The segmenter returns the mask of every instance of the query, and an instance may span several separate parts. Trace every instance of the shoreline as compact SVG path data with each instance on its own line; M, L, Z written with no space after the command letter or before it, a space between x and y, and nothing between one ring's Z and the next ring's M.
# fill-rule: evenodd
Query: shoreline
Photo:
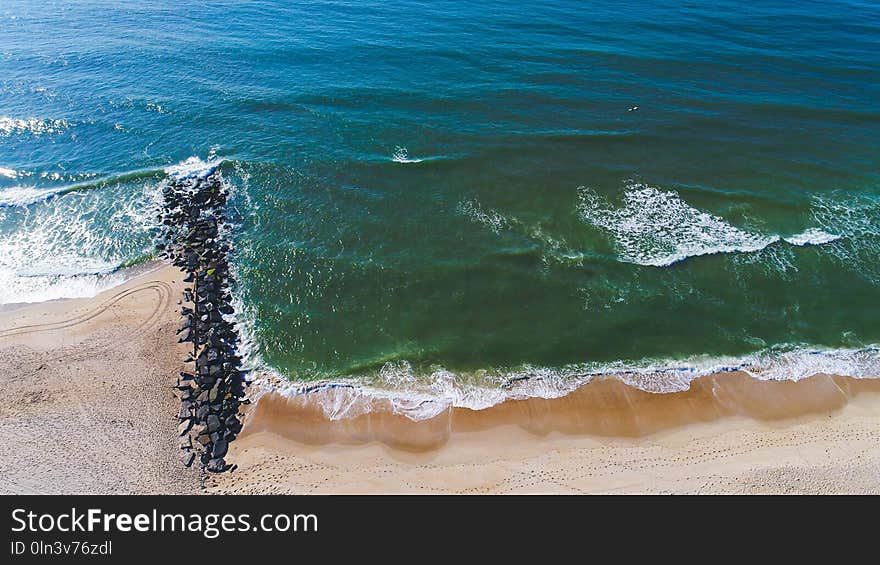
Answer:
M7 393L0 407L0 493L301 493L716 492L880 492L880 446L873 440L880 432L880 379L819 375L795 381L762 381L734 371L696 378L683 392L653 393L634 388L613 377L600 377L562 397L509 400L486 409L449 408L435 417L418 421L381 409L350 418L331 420L324 413L321 402L346 403L356 391L340 387L292 397L265 390L245 412L244 430L229 446L228 460L239 468L219 475L207 475L180 462L177 426L179 402L173 391L188 348L177 336L183 273L160 261L132 267L130 280L90 298L72 298L0 308L0 376Z
M880 380L821 375L797 381L779 382L759 381L745 375L727 373L699 378L691 390L677 393L647 393L612 379L586 385L568 397L512 401L483 410L453 409L434 419L417 423L401 415L373 413L349 420L326 420L313 400L304 403L273 393L264 394L249 412L242 436L230 447L230 460L239 466L235 472L207 479L208 493L368 494L651 493L777 494L784 493L880 493L880 448L875 439L880 430Z
M758 380L743 372L725 372L695 378L686 391L659 393L642 390L611 376L600 377L561 397L512 399L481 409L450 406L431 418L414 420L386 405L352 417L327 417L324 407L351 404L361 395L356 389L341 388L291 396L271 390L263 391L247 413L246 426L241 437L265 431L302 444L355 446L377 442L393 450L417 453L439 450L459 435L506 426L518 427L536 439L553 433L614 438L644 438L668 429L733 417L743 417L762 422L783 421L838 411L859 395L880 394L880 378L853 378L848 376L819 374L796 381L772 381Z

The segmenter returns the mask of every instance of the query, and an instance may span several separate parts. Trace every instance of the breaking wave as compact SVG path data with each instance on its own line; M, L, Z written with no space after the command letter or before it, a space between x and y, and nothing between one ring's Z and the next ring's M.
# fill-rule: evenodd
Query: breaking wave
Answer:
M210 174L222 161L209 157L208 161L193 157L164 169L132 171L83 183L53 188L12 188L0 190L0 217L11 229L0 241L0 304L38 302L61 298L89 297L125 282L134 274L123 268L151 257L154 245L153 230L157 225L156 213L161 203L164 176L198 176ZM82 192L82 198L51 198L73 192ZM36 202L44 202L41 206L29 207Z
M0 189L0 207L27 206L48 200L53 197L75 192L99 189L109 185L139 180L154 177L159 177L162 173L162 169L145 169L127 172L116 175L102 177L84 182L52 187L24 186L11 187L4 189Z
M179 180L190 178L194 178L203 179L212 174L216 169L222 165L224 161L211 153L206 161L196 156L190 157L180 163L166 167L163 171L168 175Z
M829 233L817 228L810 228L799 234L784 238L787 243L798 246L817 245L821 245L841 239L841 236Z
M786 237L774 234L761 234L734 226L719 216L698 209L688 204L676 193L637 183L629 183L624 194L622 205L617 206L591 189L582 186L578 191L579 198L578 211L582 220L602 230L611 236L620 260L647 266L665 267L692 257L725 253L745 253L759 251L781 241L797 246L826 244L842 237L816 228L810 228L802 233Z
M782 242L799 247L824 245L843 239L846 235L839 235L814 226L794 235L763 234L739 228L730 224L721 217L696 209L685 202L677 193L632 183L627 186L622 205L618 206L591 189L583 187L578 189L578 214L580 219L610 235L619 261L648 266L665 267L692 257L726 253L745 253L762 251L775 244ZM484 207L477 199L458 202L457 213L497 234L513 228L540 246L545 254L558 261L578 263L596 254L575 249L564 240L549 234L538 225L526 225L515 217L507 216L498 210ZM822 222L830 230L847 233L843 226Z
M829 243L827 247L830 254L838 260L842 268L853 270L865 279L875 284L880 284L880 196L864 194L847 194L837 191L828 194L814 197L812 204L812 218L827 233L840 233L840 239Z
M401 146L397 146L392 156L392 161L399 163L416 163L424 161L418 158L413 158L409 156L407 148Z
M308 383L288 381L270 369L262 369L257 380L264 391L273 390L289 396L320 393L320 402L326 418L336 420L356 417L382 407L391 407L393 412L417 421L431 418L452 407L482 410L509 400L562 397L598 377L614 377L628 385L651 393L671 393L688 390L693 380L706 375L741 371L756 379L773 381L798 380L820 374L839 375L857 378L880 378L880 346L874 345L857 349L821 349L798 344L775 347L741 357L718 357L700 356L679 360L646 360L635 362L589 363L552 368L527 365L511 370L493 369L470 374L456 373L441 367L434 367L427 371L417 371L407 361L387 362L375 375L356 377L349 381Z

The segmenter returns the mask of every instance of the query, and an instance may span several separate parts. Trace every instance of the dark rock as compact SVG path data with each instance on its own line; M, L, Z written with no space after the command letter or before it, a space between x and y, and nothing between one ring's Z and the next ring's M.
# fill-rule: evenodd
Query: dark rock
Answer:
M228 448L228 442L222 439L213 443L212 457L217 458L223 458L227 454Z
M207 428L209 432L218 431L221 427L221 423L219 417L216 415L212 414L207 417Z
M193 420L189 417L188 419L181 421L178 427L178 432L179 436L182 436L188 432L192 428L193 424Z
M178 343L189 342L187 341L192 341L192 332L187 328L184 332L182 336L178 339Z
M229 468L222 457L220 458L210 458L206 468L210 472L216 473L220 473L225 471Z

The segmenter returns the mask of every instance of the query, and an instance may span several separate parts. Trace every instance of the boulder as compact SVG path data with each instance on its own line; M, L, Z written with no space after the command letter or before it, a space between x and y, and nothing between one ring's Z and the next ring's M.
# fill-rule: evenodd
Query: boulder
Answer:
M212 457L217 458L223 458L227 454L228 448L228 444L226 440L221 439L221 440L213 442Z
M178 426L178 436L182 436L187 433L191 429L193 425L193 421L190 417L186 419L181 421Z
M209 472L218 473L226 471L229 468L222 457L220 458L210 458L206 467Z
M223 390L219 384L211 389L209 393L208 400L211 404L215 404L218 400L222 400L223 396Z
M207 428L209 432L213 432L219 430L221 427L221 423L219 418L216 414L212 414L207 417Z
M191 467L194 461L196 454L192 451L186 451L181 454L181 459L185 467Z

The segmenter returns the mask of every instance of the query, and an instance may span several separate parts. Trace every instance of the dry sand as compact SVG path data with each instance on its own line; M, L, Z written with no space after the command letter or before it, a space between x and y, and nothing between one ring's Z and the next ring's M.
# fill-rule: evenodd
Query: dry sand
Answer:
M0 307L0 381L4 391L0 403L0 493L199 493L200 473L184 468L178 460L176 423L179 404L172 391L185 351L174 336L181 319L176 311L183 285L179 271L158 263L141 267L135 278L94 298L61 300L29 305Z
M419 424L381 410L353 419L329 421L317 406L321 394L348 394L344 389L289 399L269 392L250 408L243 435L231 445L229 461L239 466L235 472L209 477L204 486L217 493L880 493L880 380L859 380L821 375L795 383L758 382L740 373L699 378L688 392L651 395L610 379L597 381L562 399L513 401L482 412L456 408ZM176 434L178 402L171 392L186 349L176 342L181 274L173 268L153 263L127 283L95 297L0 308L0 382L5 393L0 401L0 493L195 493L203 486L203 474L179 464Z

